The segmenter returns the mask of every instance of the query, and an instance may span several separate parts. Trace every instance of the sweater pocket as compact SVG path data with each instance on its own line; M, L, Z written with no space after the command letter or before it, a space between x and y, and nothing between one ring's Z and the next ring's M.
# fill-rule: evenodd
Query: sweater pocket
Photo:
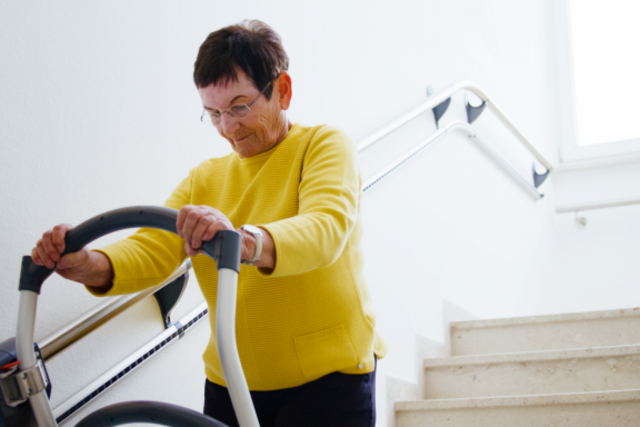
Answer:
M306 378L311 378L315 379L333 372L356 366L358 362L353 346L343 325L323 330L315 333L293 338L296 351L303 373Z

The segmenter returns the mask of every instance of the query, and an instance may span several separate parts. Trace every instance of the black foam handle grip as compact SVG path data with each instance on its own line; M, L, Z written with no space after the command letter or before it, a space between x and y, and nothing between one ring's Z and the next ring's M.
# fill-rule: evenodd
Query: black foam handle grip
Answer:
M68 231L65 237L65 249L62 255L78 251L88 244L98 238L113 232L130 228L155 228L176 233L176 223L178 211L170 208L151 206L135 206L110 211L94 217ZM240 234L232 230L222 230L210 241L202 243L201 250L217 262L219 268L230 268L239 273L241 241ZM22 262L19 289L39 293L43 282L52 274L54 270L34 263L30 256L24 256Z
M179 406L161 402L138 401L114 404L100 409L86 417L77 424L77 427L108 427L117 426L134 423L147 423L173 427L181 427L185 426L196 427L227 427L226 425L201 413Z

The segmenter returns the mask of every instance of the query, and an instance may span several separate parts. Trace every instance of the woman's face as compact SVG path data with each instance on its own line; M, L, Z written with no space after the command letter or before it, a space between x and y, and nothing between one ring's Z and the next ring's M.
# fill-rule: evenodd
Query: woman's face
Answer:
M229 141L233 150L237 152L241 158L251 157L269 150L283 140L287 133L288 127L285 111L289 106L291 95L291 82L287 73L283 72L272 81L273 91L270 101L260 94L260 89L256 88L253 82L242 70L238 70L238 81L230 81L224 84L211 85L198 89L204 108L208 111L227 111L232 106L238 104L248 104L255 100L251 106L249 114L245 118L232 117L226 113L222 114L220 123L216 127L220 135Z

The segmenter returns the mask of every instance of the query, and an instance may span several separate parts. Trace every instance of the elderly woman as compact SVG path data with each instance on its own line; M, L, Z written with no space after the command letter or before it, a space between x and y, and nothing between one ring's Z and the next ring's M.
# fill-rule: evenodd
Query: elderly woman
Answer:
M218 230L237 229L242 235L242 253L237 312L237 339L241 361L261 426L372 426L375 422L375 380L376 358L384 355L387 346L376 331L374 314L363 272L362 225L360 210L361 183L355 146L347 136L336 128L324 125L309 127L288 122L286 115L292 96L292 81L288 71L288 58L278 34L261 21L248 21L212 32L201 46L195 65L194 80L204 106L202 121L211 125L230 143L233 154L207 160L191 170L164 204L179 211L177 222L178 235L156 229L141 229L130 237L96 251L83 250L60 257L64 249L64 234L72 227L64 223L45 233L31 254L36 263L56 269L61 276L84 284L92 294L106 296L137 292L160 282L190 256L204 297L213 313L216 307L217 273L214 261L199 252L202 241L211 240ZM204 356L206 378L204 413L230 425L237 425L222 371L215 340L212 335ZM211 331L215 331L215 315L211 314Z

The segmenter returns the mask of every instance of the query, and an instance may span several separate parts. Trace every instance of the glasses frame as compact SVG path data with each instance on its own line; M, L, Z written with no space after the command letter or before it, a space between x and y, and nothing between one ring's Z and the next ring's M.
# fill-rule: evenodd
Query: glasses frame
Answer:
M235 104L229 107L228 109L219 111L220 116L216 117L212 116L213 111L209 111L205 107L201 116L200 121L207 126L218 126L222 121L222 115L226 113L231 117L234 118L238 117L243 118L247 117L251 112L251 106L261 97L277 76L274 76L264 87L259 94L254 100L247 104ZM236 113L232 113L231 108L238 106L246 106L247 110L246 114L240 116ZM205 116L209 116L209 120L205 120ZM216 123L214 122L214 118L218 122Z

